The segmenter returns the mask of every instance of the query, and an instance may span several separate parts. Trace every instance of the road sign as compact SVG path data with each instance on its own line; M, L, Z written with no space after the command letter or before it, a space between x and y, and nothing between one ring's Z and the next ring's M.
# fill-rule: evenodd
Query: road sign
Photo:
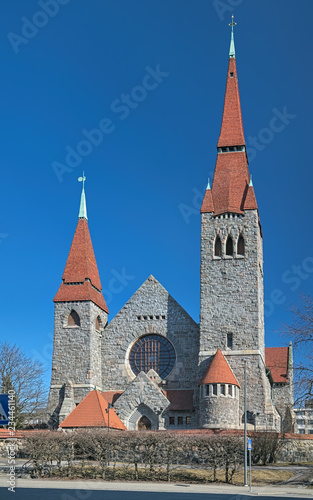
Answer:
M0 425L8 425L9 420L8 417L9 396L8 394L7 394L0 394Z
M251 452L252 448L252 441L249 437L248 442L248 450L250 450Z

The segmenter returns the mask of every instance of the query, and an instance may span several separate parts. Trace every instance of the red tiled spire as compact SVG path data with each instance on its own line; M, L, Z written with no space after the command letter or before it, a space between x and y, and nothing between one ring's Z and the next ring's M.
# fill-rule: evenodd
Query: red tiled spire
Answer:
M238 382L220 349L218 349L211 362L199 385L206 384L228 384L235 385L240 387Z
M81 301L92 301L108 314L108 309L101 291L102 289L98 270L89 231L86 210L84 205L84 210L80 209L80 215L68 257L62 279L62 283L54 299L54 302ZM83 187L82 200L85 204L85 194Z
M257 209L257 205L253 189L248 189L250 182L250 177L248 166L239 93L237 74L233 33L233 26L236 24L232 22L232 34L230 54L227 77L222 124L218 144L218 152L214 176L211 193L206 192L201 209L201 213L214 212L214 215L225 213L236 213L243 214L245 209Z
M85 397L64 420L60 425L61 428L97 427L108 427L108 422L111 429L112 428L122 430L126 430L125 426L115 412L114 408L108 408L108 402L102 394L98 390L93 390L86 395ZM107 410L109 413L109 423L108 420L108 415Z

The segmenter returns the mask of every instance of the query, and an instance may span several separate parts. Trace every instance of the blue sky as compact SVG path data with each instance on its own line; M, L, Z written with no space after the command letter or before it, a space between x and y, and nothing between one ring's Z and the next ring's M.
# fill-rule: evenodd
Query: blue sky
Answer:
M266 326L267 346L283 345L288 341L275 333L282 321L289 320L287 305L297 300L299 291L312 291L313 266L312 205L312 82L311 25L313 6L311 0L261 0L252 2L247 0L106 0L98 1L68 0L48 1L2 0L1 5L1 160L2 184L0 234L0 247L2 266L1 295L1 339L21 345L27 354L46 363L49 384L53 330L53 298L59 286L77 221L81 186L76 179L85 171L89 225L105 296L112 318L148 276L152 273L197 322L199 317L200 220L199 209L208 177L213 175L224 97L230 36L229 19L234 13L237 66L245 133L264 237L264 262ZM104 132L94 138L95 145L86 150L86 134L101 125ZM55 162L67 166L67 171L55 175ZM83 156L70 155L71 167L66 163L66 154L78 149ZM111 286L115 277L121 286ZM275 116L281 116L278 128ZM127 94L137 97L128 101Z

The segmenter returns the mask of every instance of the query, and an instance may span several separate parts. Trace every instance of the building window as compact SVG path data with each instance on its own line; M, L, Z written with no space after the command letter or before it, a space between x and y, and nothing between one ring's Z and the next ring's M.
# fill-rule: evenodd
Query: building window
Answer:
M313 420L309 420L308 423L308 425L313 425Z
M238 240L237 247L237 254L243 256L244 256L244 239L242 235L240 235Z
M140 338L134 345L131 350L129 357L129 361L131 368L135 375L139 374L142 370L146 373L152 368L163 380L172 371L176 359L174 347L168 339L160 335L152 334Z
M72 310L68 317L68 326L80 326L80 320L79 316L75 310Z
M221 384L220 388L221 394L221 395L225 395L225 384Z
M169 425L175 425L175 417L169 417Z
M228 333L227 336L227 347L228 349L232 349L233 347L233 335L232 333Z
M217 384L213 384L213 395L217 395Z
M183 417L181 416L180 415L177 419L177 424L179 425L183 425Z
M215 242L214 255L218 257L221 257L221 240L219 236L217 236Z
M234 74L233 72L230 72L230 77L232 78Z
M300 429L299 432L299 434L304 434L305 432L305 430L304 429Z
M232 385L228 385L228 393L232 398L233 394L233 386Z
M97 316L96 320L95 325L96 330L99 331L101 330L101 320L100 316Z
M308 432L308 434L313 434L313 430L311 428Z
M205 387L205 395L208 396L209 396L209 387L211 386L207 385Z
M231 237L229 236L228 236L226 244L226 255L229 256L233 256L233 241Z
M186 425L191 425L191 416L186 416Z
M303 419L297 419L297 425L305 425L305 420Z

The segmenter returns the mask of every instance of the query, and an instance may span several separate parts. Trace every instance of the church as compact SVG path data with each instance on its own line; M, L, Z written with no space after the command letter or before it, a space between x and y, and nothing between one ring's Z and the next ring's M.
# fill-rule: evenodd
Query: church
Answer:
M246 416L249 429L290 432L294 429L292 347L265 348L264 329L263 262L263 238L259 211L252 181L249 172L238 85L233 28L235 24L232 19L231 37L222 122L217 147L217 156L212 187L208 183L201 210L200 324L196 323L153 275L149 276L113 319L108 323L109 312L103 296L97 264L88 227L84 177L78 222L59 289L55 295L54 340L51 383L48 406L51 428L67 428L101 426L131 430L196 429L242 429L244 425L244 391L246 371Z

